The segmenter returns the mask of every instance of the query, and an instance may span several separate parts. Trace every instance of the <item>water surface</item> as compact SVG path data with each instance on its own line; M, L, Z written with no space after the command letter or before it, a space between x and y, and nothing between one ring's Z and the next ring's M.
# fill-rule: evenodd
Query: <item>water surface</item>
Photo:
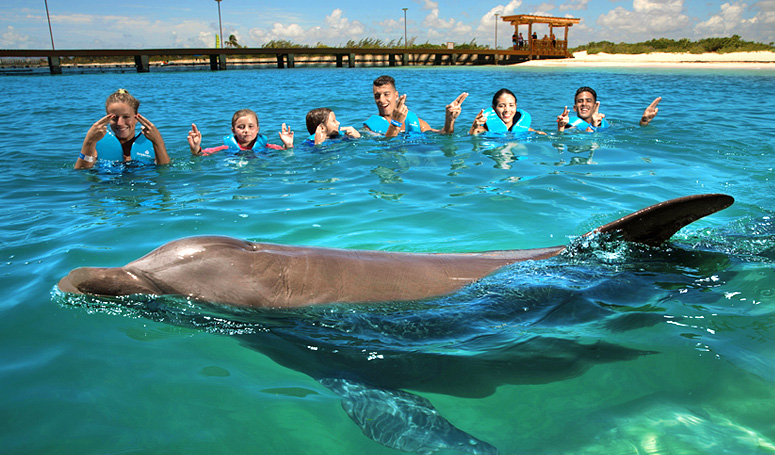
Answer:
M311 377L340 368L374 375L428 399L450 422L508 454L774 453L775 297L772 161L775 140L765 114L774 110L775 76L763 71L640 69L432 68L262 70L2 76L0 106L0 231L3 241L0 269L0 389L1 440L6 453L176 453L397 454L365 437L341 409L338 397ZM120 266L171 240L190 235L216 234L276 243L415 252L448 252L564 245L592 228L659 201L691 194L717 192L735 196L735 206L682 229L667 247L654 249L618 244L592 246L554 260L510 267L452 296L425 302L238 315L174 300L118 301L51 296L57 280L77 266ZM414 110L434 127L442 127L445 105L463 91L469 92L455 135L350 141L317 148L303 147L305 113L314 107L331 107L343 125L357 125L374 112L370 81L388 71ZM72 169L87 128L104 114L104 99L116 88L125 88L142 100L140 111L161 130L173 161L169 166L100 167L86 172ZM232 112L246 106L258 112L262 132L275 141L284 121L296 131L296 150L255 156L190 157L185 137L193 121L211 146L228 133ZM546 135L505 141L466 136L475 115L501 86L510 88ZM612 130L593 135L554 134L555 119L580 85L594 86ZM647 129L637 126L641 113L656 96L663 96L658 116ZM388 361L401 366L405 376L392 375ZM197 318L213 310L210 323Z

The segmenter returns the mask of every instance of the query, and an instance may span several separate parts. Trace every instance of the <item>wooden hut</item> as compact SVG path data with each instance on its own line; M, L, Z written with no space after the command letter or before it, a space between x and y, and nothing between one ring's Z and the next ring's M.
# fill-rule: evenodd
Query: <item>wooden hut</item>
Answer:
M514 53L528 56L531 60L537 58L545 57L554 58L573 58L567 49L568 37L568 31L571 26L580 22L580 18L564 18L547 16L527 15L514 15L510 16L502 16L502 20L513 25L515 37L519 35L519 25L527 25L527 35L524 35L524 45L513 49ZM533 24L546 24L549 28L549 33L540 34L533 28ZM562 39L557 38L555 32L555 28L565 28ZM536 33L537 37L533 39L533 33Z

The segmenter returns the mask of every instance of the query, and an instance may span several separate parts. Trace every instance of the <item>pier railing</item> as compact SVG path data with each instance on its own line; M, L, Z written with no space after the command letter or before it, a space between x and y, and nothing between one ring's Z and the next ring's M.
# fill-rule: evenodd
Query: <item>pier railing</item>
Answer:
M88 50L82 49L62 50L0 49L0 58L47 58L51 74L60 74L63 67L72 66L62 59L85 57L89 58L112 57L134 58L134 65L138 72L148 72L153 65L181 65L176 61L151 63L150 57L165 56L193 60L183 65L206 65L209 59L210 70L226 70L228 60L236 65L245 64L265 64L282 68L293 68L298 65L333 65L337 67L371 66L448 65L488 65L511 64L538 58L566 58L570 56L565 49L546 48L536 46L515 50L464 49L409 49L317 48L228 48L116 49Z

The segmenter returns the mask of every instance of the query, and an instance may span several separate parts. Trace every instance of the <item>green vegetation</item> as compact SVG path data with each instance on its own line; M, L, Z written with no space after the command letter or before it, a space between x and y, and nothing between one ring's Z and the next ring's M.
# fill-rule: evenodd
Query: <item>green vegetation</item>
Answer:
M587 51L590 55L602 52L613 54L638 54L656 52L686 52L696 54L708 52L720 53L766 51L775 51L775 46L771 43L767 44L744 41L738 34L731 37L723 38L707 38L694 41L687 39L676 40L661 38L634 44L622 43L616 44L608 41L592 42L569 50L570 52Z
M224 44L226 48L241 48L246 46L241 46L238 42L238 40L235 35L232 34Z
M261 47L265 48L291 48L295 49L300 48L334 48L371 49L404 49L403 39L393 40L386 42L380 39L370 38L364 38L358 41L350 40L342 46L330 46L323 43L319 42L314 46L299 44L286 40L273 40L266 43ZM416 37L412 37L408 42L408 49L447 49L447 43L435 44L427 42L420 44L416 44ZM489 45L478 45L473 38L469 43L455 43L455 49L489 49Z

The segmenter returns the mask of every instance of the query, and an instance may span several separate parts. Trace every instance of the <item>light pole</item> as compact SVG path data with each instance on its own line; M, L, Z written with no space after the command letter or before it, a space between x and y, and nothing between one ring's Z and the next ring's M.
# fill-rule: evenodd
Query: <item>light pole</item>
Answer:
M402 8L404 13L404 22L405 34L404 47L406 48L408 47L407 40L407 22L406 16L408 8Z
M495 13L495 49L496 51L498 47L497 44L497 31L498 19L499 13Z
M53 30L52 32L51 24L47 2L47 0L44 0L47 16L51 39L52 46L52 50L55 50L53 35Z
M218 4L219 25L219 31L220 33L219 38L220 44L220 48L223 48L223 39L222 26L221 17L220 2L223 0L215 0Z

